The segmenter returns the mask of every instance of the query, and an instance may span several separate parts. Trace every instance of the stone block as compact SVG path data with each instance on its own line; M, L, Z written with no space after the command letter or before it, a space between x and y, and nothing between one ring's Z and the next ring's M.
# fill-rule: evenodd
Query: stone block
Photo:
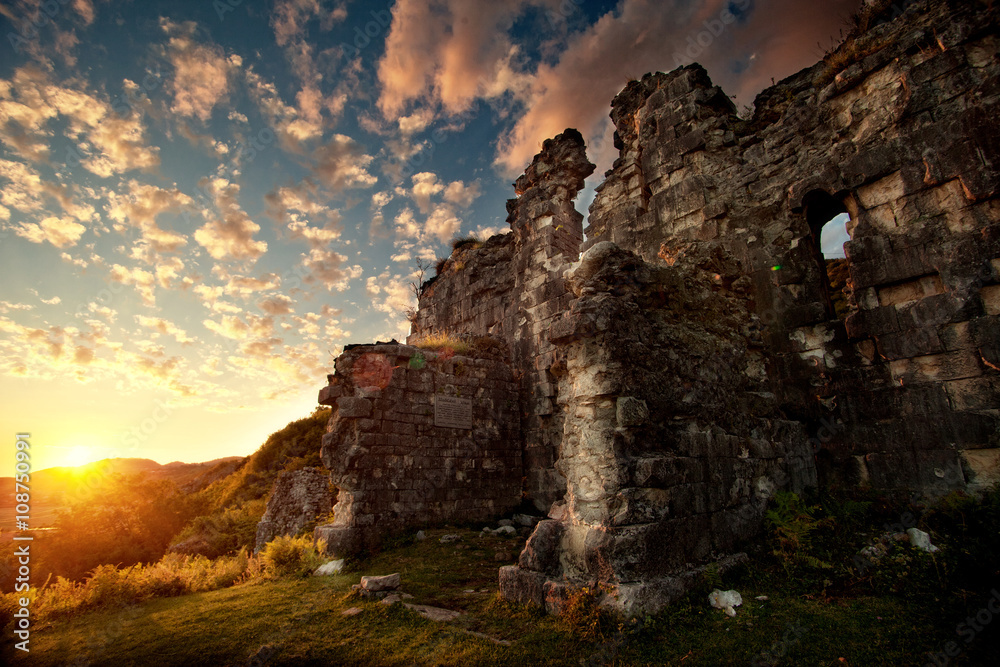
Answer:
M342 418L355 418L368 417L372 412L372 403L370 399L350 396L345 396L337 399L338 416Z
M1000 285L991 285L982 287L980 294L985 310L988 315L1000 315Z
M896 360L941 353L945 351L945 346L937 334L933 329L918 329L905 331L895 334L884 334L877 337L877 344L879 352L883 357L889 360Z
M317 402L322 405L332 406L336 403L337 399L341 397L343 393L343 389L340 385L332 384L324 387L320 390Z
M857 189L857 197L862 206L870 209L890 202L894 202L908 194L905 182L901 175L898 171L879 180Z
M618 426L624 428L642 426L649 418L650 414L648 406L644 400L632 397L618 397L616 403L616 414Z
M983 376L974 378L947 382L945 385L952 408L959 411L974 410L993 410L1000 409L1000 379L994 376Z
M563 525L560 521L544 520L537 524L519 557L518 565L523 569L544 573L550 576L558 576L561 572L560 558L561 548L561 540L563 533Z
M940 276L936 274L931 274L893 285L876 288L880 306L894 306L917 301L926 297L937 295L945 292L945 288Z
M890 362L890 371L894 380L904 385L928 382L937 382L974 377L982 374L978 357L967 351L953 352L917 357Z
M960 453L963 468L966 472L969 482L969 489L973 491L983 491L1000 482L1000 449L988 449L966 450Z

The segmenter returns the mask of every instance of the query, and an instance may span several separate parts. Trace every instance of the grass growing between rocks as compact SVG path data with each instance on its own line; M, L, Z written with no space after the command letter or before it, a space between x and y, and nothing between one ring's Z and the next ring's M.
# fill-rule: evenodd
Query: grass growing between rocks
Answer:
M30 655L13 651L9 627L4 634L2 664L51 665L73 662L98 665L310 665L731 665L924 665L953 641L960 654L947 660L949 665L991 664L999 646L1000 623L988 609L998 567L988 531L996 531L997 496L984 503L959 502L923 514L919 522L943 548L934 557L890 550L884 563L859 573L845 556L880 534L885 513L860 505L838 518L836 505L825 514L820 503L792 505L774 516L780 523L751 550L751 564L722 577L710 576L701 588L658 615L624 621L600 610L582 594L569 615L549 617L537 609L508 603L497 596L497 567L514 562L524 537L483 536L472 529L427 530L427 540L400 539L376 556L354 563L350 572L328 577L286 576L253 580L229 588L88 611L33 625ZM399 572L409 602L462 612L456 620L444 623L424 619L406 607L361 599L350 590L362 575L380 575ZM733 619L707 605L706 594L714 585L739 590L744 600ZM789 522L818 522L799 547L811 557L783 563L789 556L788 535L806 530ZM959 636L955 627L979 613L978 630ZM461 536L455 543L438 541L447 532ZM851 539L836 532L850 525Z

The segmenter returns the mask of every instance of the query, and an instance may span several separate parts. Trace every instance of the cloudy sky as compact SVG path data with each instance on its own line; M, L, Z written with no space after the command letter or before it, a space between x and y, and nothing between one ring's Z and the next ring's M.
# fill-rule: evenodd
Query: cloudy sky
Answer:
M451 238L472 233L485 236L502 230L511 184L546 138L573 126L583 132L598 170L580 200L583 211L614 156L608 112L610 99L633 77L699 60L742 108L765 86L813 63L839 34L859 0L627 0L596 2L580 0L395 0L205 0L200 1L22 0L0 4L0 334L1 431L32 433L35 469L113 455L191 461L252 453L269 433L310 412L335 356L346 343L405 337L415 262L446 255Z

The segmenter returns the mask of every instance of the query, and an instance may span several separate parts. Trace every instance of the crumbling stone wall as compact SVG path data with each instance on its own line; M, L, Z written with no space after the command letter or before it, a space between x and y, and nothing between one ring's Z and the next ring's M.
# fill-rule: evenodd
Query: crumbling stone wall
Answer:
M624 611L655 611L685 592L692 579L684 573L716 554L725 554L758 530L768 499L780 488L802 489L816 483L812 454L803 425L782 418L760 359L763 345L749 318L749 279L731 282L720 277L734 271L735 263L718 243L706 246L672 266L652 265L611 243L599 243L590 248L565 277L576 298L550 335L560 350L559 395L566 417L558 464L567 479L566 507L533 536L517 565L500 570L501 593L511 599L558 608L569 585L597 580L612 588L610 599Z
M630 613L656 609L682 593L699 565L716 559L759 530L764 503L778 488L861 483L885 490L934 492L981 486L1000 477L1000 125L1000 63L996 30L1000 8L978 0L912 3L901 18L852 37L820 63L760 93L752 119L740 119L728 97L698 64L632 81L611 103L620 154L591 207L586 244L572 200L593 168L574 129L549 140L517 183L508 207L511 234L457 250L422 292L410 343L433 334L492 334L509 346L505 360L477 360L477 393L494 412L475 413L482 438L435 430L427 412L439 387L452 397L459 388L450 360L425 356L439 366L415 373L416 348L396 345L348 350L320 401L337 407L324 443L324 460L340 490L334 525L316 530L336 549L363 546L385 532L422 521L487 518L512 508L522 487L539 508L553 510L534 532L517 566L500 571L503 594L556 607L568 584L599 581L611 586L613 602ZM847 315L839 318L818 240L824 222L838 212L849 212ZM460 477L461 462L476 462Z
M270 540L282 535L293 536L313 522L329 513L333 505L333 497L330 487L330 477L328 472L318 468L309 467L298 470L280 472L267 503L265 513L256 529L255 553L260 551Z
M521 412L526 493L543 512L565 493L565 480L555 466L564 423L557 399L557 383L549 370L555 360L555 349L548 336L551 326L569 306L572 296L563 281L563 272L578 259L583 236L581 214L574 209L573 200L595 167L586 157L583 137L575 130L569 130L547 142L514 186L517 197L506 203L511 234L493 238L479 248L460 250L453 254L439 275L422 289L410 343L434 334L467 333L490 334L505 340L512 351L512 362L521 377Z
M407 528L436 523L485 521L512 510L520 503L522 474L517 384L506 360L472 352L468 356L431 352L392 343L349 347L337 360L328 385L320 393L319 402L334 408L320 454L338 491L333 523L316 528L315 536L326 541L329 553L341 556L377 547L383 537ZM452 413L445 413L445 403L457 405Z
M997 9L986 2L914 2L902 17L849 40L826 59L760 94L752 120L740 120L724 92L696 65L630 82L612 104L620 156L591 206L587 242L612 241L652 261L687 245L721 240L739 261L738 274L752 278L755 314L762 323L773 390L787 411L825 441L820 456L825 483L867 483L882 489L941 491L995 480L999 451L1000 363L1000 127L994 122L1000 112ZM821 223L839 211L849 212L850 313L842 320L833 315L825 268L818 250Z

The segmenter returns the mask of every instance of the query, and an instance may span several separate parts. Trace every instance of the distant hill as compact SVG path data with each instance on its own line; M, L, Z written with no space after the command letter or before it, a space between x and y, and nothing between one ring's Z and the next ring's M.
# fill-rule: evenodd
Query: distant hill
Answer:
M239 462L223 465L205 473L189 486L183 487L202 508L202 513L179 534L171 547L172 551L214 557L246 547L253 548L256 528L264 512L267 499L278 476L282 471L299 469L310 466L322 467L320 456L321 442L330 414L328 408L317 408L310 416L291 422L279 431L272 433L255 453Z
M170 480L186 491L197 491L219 478L232 472L246 457L225 457L219 459L198 463L173 462L165 465L144 458L119 458L107 459L77 467L54 467L32 472L30 485L32 506L60 506L83 490L99 488L117 474L127 476L142 474L152 480ZM14 503L14 477L1 477L0 482L0 507L12 507Z
M53 570L80 574L101 563L153 562L169 547L173 551L212 557L253 547L256 529L275 481L281 472L311 466L321 467L320 448L330 413L329 408L318 408L305 418L294 421L269 436L256 452L246 457L228 457L200 463L173 462L163 465L148 459L108 459L76 468L58 467L31 473L31 529L49 529L68 516L90 521L105 516L102 511L119 512L123 501L129 506L129 519L121 521L122 537L91 544L92 550L72 563L53 565ZM172 499L168 490L164 498L170 500L152 512L133 494L137 487L136 476L148 482L168 482L179 491L179 498ZM0 478L0 547L14 529L14 478ZM146 533L155 533L157 543L161 539L162 525L171 525L180 513L189 518L166 537L167 541L154 549L139 549ZM114 545L132 540L134 548L122 556ZM49 540L62 539L53 534Z

